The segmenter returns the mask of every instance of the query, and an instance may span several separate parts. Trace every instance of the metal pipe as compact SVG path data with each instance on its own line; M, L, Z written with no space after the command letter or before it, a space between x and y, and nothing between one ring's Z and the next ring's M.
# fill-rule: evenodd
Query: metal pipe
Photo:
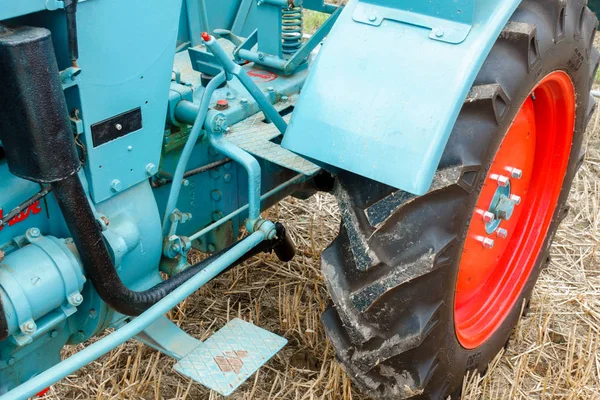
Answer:
M248 178L249 219L247 228L250 232L254 230L254 225L260 218L260 204L261 182L261 167L257 160L252 156L243 150L226 140L222 132L216 132L208 131L209 140L212 146L217 150L238 163L246 170Z
M258 230L234 246L234 247L163 299L154 305L141 315L106 337L94 343L62 362L38 375L1 397L0 400L6 400L25 399L33 396L45 388L64 378L109 352L117 346L125 342L142 331L153 323L158 318L163 315L231 265L244 254L248 252L265 240L265 233Z
M194 240L199 238L222 225L228 221L234 218L248 209L249 205L247 203L246 205L236 210L212 224L201 230L189 237L190 240ZM285 189L294 184L299 183L306 177L302 174L298 174L293 178L279 185L273 189L266 193L261 196L260 199L261 202L265 200L275 194Z
M207 47L218 60L226 72L237 77L240 82L253 97L265 115L277 128L283 135L287 129L287 124L249 75L245 71L241 66L233 62L225 51L218 43L214 37L209 35L205 32L202 36Z
M179 160L174 174L173 181L170 191L162 223L163 231L163 235L167 235L169 231L169 227L170 216L175 209L178 201L181 190L183 177L185 173L188 163L194 148L202 130L208 110L213 92L227 79L224 71L213 78L207 86L202 96L201 102L190 133Z
M596 90L592 90L594 91L591 91L591 93L593 97L600 98L600 91Z

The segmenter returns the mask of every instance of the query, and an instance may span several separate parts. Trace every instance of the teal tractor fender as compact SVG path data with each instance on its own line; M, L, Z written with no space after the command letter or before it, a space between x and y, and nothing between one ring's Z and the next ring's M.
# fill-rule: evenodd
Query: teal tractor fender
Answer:
M465 99L492 47L522 0L435 0L420 2L409 0L350 0L325 42L307 80L282 143L283 147L322 164L357 174L417 195L425 194L429 190L444 150Z

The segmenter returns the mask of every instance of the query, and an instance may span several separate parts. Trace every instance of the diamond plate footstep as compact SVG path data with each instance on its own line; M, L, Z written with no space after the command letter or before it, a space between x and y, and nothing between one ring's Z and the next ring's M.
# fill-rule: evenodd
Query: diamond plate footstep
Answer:
M176 371L213 390L225 396L230 395L248 378L288 343L286 339L239 319L234 319L180 360L174 367Z
M315 174L320 168L311 162L299 156L271 141L281 135L280 131L272 124L264 123L265 118L263 113L259 113L237 124L232 127L232 132L227 135L227 139L237 146L245 150L249 153L289 169L309 176ZM284 119L289 122L289 116Z

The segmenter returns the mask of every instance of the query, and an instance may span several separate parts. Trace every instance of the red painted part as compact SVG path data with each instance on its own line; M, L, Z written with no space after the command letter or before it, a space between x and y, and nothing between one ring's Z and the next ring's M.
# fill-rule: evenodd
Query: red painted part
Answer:
M35 397L43 397L49 392L50 388L49 387L41 391L37 394L36 395Z
M216 104L219 106L223 107L227 107L228 105L228 101L223 99L219 100L218 100Z
M207 32L203 32L201 35L204 41L206 42L210 41L210 36Z
M455 328L458 339L465 348L474 349L484 343L497 330L520 297L540 253L557 205L570 157L575 121L575 90L571 79L565 72L557 71L546 76L536 87L523 105L502 143L494 159L478 200L468 231L461 258L455 296ZM521 179L511 179L511 193L519 195L522 199L510 220L502 222L500 226L508 231L508 235L504 240L495 234L487 234L481 211L487 211L499 185L491 175L502 175L510 177L510 167L521 169L524 173ZM487 237L496 242L492 249L484 248L482 240Z

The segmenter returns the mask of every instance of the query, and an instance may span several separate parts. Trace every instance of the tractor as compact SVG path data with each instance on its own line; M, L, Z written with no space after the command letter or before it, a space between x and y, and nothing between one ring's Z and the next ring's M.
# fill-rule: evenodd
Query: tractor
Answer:
M581 141L596 104L590 92L600 61L594 42L598 19L585 0L351 0L345 5L317 0L0 0L0 399L27 399L133 338L177 360L174 370L225 396L230 394L286 344L286 339L240 319L233 319L204 342L188 334L164 315L211 280L259 253L275 253L283 263L291 260L296 251L283 223L263 218L260 213L290 195L306 198L320 191L334 193L342 211L339 235L321 255L322 273L329 289L330 305L321 318L341 365L357 387L373 399L457 399L465 373L482 372L505 344L526 307L539 274L548 263L550 243L566 213L570 186L585 156ZM311 35L302 29L306 12L326 13L325 22ZM61 361L63 347L83 344L80 351ZM189 262L192 248L205 254L199 262Z

